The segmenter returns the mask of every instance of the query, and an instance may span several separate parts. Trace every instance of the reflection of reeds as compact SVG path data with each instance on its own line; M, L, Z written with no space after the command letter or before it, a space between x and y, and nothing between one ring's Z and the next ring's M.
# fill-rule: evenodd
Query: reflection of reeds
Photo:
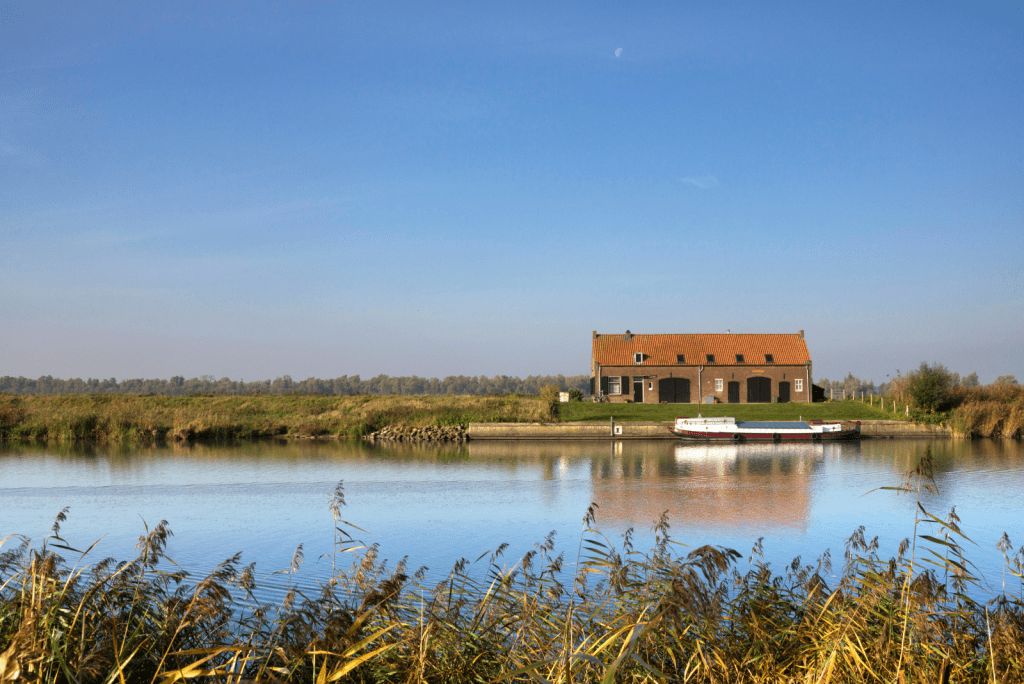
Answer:
M63 441L138 442L164 440L237 439L277 436L360 436L386 426L466 425L470 422L508 422L537 421L547 416L547 405L537 396L349 396L335 397L300 395L202 396L177 397L126 395L0 395L0 438Z
M237 555L196 583L164 556L168 527L162 522L140 538L138 558L122 564L108 559L86 569L56 555L76 553L60 536L60 515L50 536L37 550L19 538L8 538L0 556L0 681L87 682L263 681L448 682L478 681L617 682L1024 682L1024 610L1018 582L1010 582L989 602L982 605L955 514L943 522L920 508L914 523L916 543L904 542L895 557L884 561L861 528L848 540L843 571L831 585L828 553L815 564L794 563L778 572L763 562L759 543L745 562L736 551L706 546L680 554L664 517L656 526L654 548L643 555L632 548L629 535L618 549L591 528L593 507L588 511L581 551L568 567L549 537L512 567L502 565L502 546L474 573L468 560L458 562L446 580L431 590L421 590L403 561L390 570L374 548L361 546L340 517L344 499L339 485L330 503L336 530L334 557L351 556L315 594L292 587L278 606L258 602L254 566L240 567ZM1024 580L1024 560L1004 539L1000 545L1009 575ZM931 483L931 458L927 451L906 491ZM301 547L290 571L302 562Z

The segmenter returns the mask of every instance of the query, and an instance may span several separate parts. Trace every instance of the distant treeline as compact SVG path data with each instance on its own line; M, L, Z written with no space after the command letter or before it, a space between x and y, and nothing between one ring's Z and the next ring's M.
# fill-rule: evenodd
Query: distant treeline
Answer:
M187 379L181 376L164 379L129 379L118 381L114 378L104 380L75 378L67 380L45 376L35 379L7 376L0 377L0 393L17 394L129 394L194 395L198 394L239 395L261 393L282 394L355 395L469 395L538 394L545 385L555 385L565 390L576 389L589 395L589 375L566 376L560 375L530 376L524 379L506 376L449 376L443 379L413 376L393 377L381 375L365 380L358 375L327 379L311 378L295 382L288 374L272 380L254 381L231 380L225 377L218 380L211 376Z
M834 393L837 397L842 395L844 388L846 397L863 396L886 396L893 393L899 383L898 381L906 376L897 370L895 378L890 381L877 384L872 380L863 380L854 376L850 373L842 380L831 381L825 378L815 379L814 384L824 388L826 397L830 397L830 391ZM981 385L976 372L963 376L955 372L948 372L949 387L977 388ZM995 380L996 384L1016 384L1017 380L1011 375L1000 376Z

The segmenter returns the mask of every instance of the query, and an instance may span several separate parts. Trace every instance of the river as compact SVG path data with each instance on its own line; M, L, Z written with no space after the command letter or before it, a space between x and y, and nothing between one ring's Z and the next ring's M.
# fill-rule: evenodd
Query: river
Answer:
M967 555L992 589L1000 586L1004 559L995 546L1005 531L1015 545L1024 542L1024 449L1019 441L866 440L834 444L685 445L667 441L597 442L474 442L460 446L376 446L344 441L256 442L239 445L177 444L140 447L65 447L19 444L0 445L0 537L19 533L41 543L61 508L70 509L60 534L71 547L82 550L99 541L86 560L132 558L139 535L164 519L174 533L168 546L168 557L195 574L205 573L231 554L242 552L242 563L254 562L264 591L277 592L290 579L311 587L331 570L334 524L328 505L337 482L344 481L346 529L393 563L406 556L412 570L425 565L427 585L442 579L460 557L473 561L507 542L504 561L511 564L554 530L556 547L572 565L587 505L597 503L597 527L612 544L621 544L625 530L634 527L637 550L650 548L653 523L667 510L674 540L691 547L714 543L741 551L743 570L755 541L763 537L764 557L779 570L797 556L811 564L828 548L836 574L841 570L845 540L862 524L868 539L878 536L880 553L887 558L913 530L917 497L878 488L897 486L929 447L934 455L937 492L921 491L921 504L943 520L954 505L966 536ZM274 572L288 568L298 544L302 544L306 561L295 579ZM64 558L73 563L79 554L64 550Z

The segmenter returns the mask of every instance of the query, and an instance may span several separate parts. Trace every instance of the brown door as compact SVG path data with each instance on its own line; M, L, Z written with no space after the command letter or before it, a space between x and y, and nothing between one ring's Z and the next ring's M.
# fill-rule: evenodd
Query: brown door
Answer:
M643 403L643 378L634 378L634 395L633 399L634 403Z

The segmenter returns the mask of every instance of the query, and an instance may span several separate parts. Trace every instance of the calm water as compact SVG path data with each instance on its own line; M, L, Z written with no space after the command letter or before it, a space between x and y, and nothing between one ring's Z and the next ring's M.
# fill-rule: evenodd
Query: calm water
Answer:
M841 565L845 539L862 524L869 538L877 535L886 558L912 533L915 499L874 488L896 485L930 444L936 457L938 494L922 496L926 509L944 519L954 505L965 533L979 545L968 553L992 586L999 586L1002 558L994 547L1004 530L1016 545L1024 541L1024 449L1019 442L867 440L859 443L794 445L683 445L672 442L471 443L461 448L371 447L349 442L254 443L240 446L178 445L117 450L8 445L0 448L0 538L15 532L42 541L61 507L71 507L61 535L74 547L83 549L100 539L90 558L130 558L143 527L167 519L175 535L168 547L170 557L188 570L203 573L228 556L243 551L243 564L254 561L266 591L282 586L285 580L272 572L287 568L296 545L304 544L306 562L298 582L311 584L329 569L333 522L328 505L335 484L343 479L347 504L343 517L367 532L353 532L393 562L407 555L410 567L428 566L428 582L442 579L459 558L473 559L508 541L507 562L512 563L553 530L559 548L572 561L588 503L599 503L598 527L615 544L629 527L635 528L637 549L649 548L651 526L667 509L675 539L695 547L707 543L737 548L746 557L755 541L763 536L766 556L777 568L799 555L808 563L830 548L837 571Z

